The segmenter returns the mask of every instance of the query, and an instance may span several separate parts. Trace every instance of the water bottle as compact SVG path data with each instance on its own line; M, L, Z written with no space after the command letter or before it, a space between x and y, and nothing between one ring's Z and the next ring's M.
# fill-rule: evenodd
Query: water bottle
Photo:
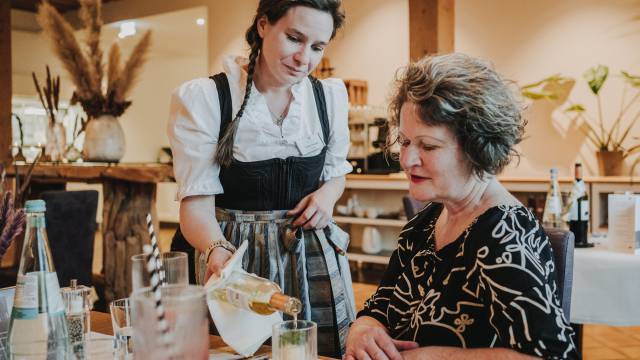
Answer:
M45 359L65 359L69 347L64 305L46 234L45 219L45 202L41 200L26 201L25 208L27 220L24 243L22 250L10 324L8 341L10 358L23 358L29 354L46 355Z

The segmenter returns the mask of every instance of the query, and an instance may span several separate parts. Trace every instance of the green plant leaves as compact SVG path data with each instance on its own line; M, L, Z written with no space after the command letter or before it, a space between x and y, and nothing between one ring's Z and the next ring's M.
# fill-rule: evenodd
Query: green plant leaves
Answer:
M591 68L586 71L583 75L584 78L587 82L592 92L597 95L604 84L608 76L609 72L609 67L602 65L598 65Z
M575 104L564 110L566 112L576 112L578 113L586 111L586 109L583 105L579 104Z
M521 88L521 94L526 98L533 100L539 100L543 99L556 100L566 95L567 91L572 87L575 80L569 77L564 77L559 74L555 74L536 82L522 86Z
M625 71L621 71L621 73L625 81L630 85L635 88L640 88L640 76L632 75L629 73Z

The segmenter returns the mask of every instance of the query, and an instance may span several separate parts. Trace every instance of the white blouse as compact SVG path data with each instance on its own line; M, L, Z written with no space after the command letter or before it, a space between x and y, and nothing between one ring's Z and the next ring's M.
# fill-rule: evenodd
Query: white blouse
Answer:
M213 195L223 193L223 188L219 179L220 167L215 161L221 118L219 101L215 82L208 78L199 78L183 83L172 94L168 132L174 160L174 174L178 185L176 199L181 201L184 197L199 195ZM282 128L275 124L264 97L253 84L250 96L236 134L233 150L235 160L250 162L274 158L286 158L292 156L314 156L320 153L324 144L324 139L310 80L306 78L292 87L292 99L288 113L282 124ZM348 99L345 85L340 79L326 79L322 81L326 100L330 133L323 171L320 180L324 181L347 174L353 170L346 160L349 147L348 112ZM223 62L224 71L228 77L232 100L232 117L236 114L243 100L247 74L241 66L247 63L247 59L229 56Z

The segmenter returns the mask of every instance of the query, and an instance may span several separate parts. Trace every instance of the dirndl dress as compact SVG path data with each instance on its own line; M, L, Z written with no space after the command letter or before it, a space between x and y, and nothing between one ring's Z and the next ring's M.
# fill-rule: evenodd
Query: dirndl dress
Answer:
M292 219L286 215L288 209L292 209L301 199L319 188L330 131L325 99L321 82L310 77L324 138L325 147L317 156L277 158L251 162L242 162L234 159L229 166L221 167L220 179L225 193L216 196L216 216L225 238L237 247L245 240L250 242L242 263L244 270L278 283L285 294L298 298L303 305L299 318L316 322L318 326L318 353L323 356L342 357L349 325L355 318L355 305L351 277L346 252L350 237L332 221L323 229L306 230L291 228ZM221 135L232 120L231 101L227 77L223 72L211 77L216 83L221 106ZM195 260L198 256L178 229L173 239L171 250L189 252L191 282L204 273L203 269L196 271Z

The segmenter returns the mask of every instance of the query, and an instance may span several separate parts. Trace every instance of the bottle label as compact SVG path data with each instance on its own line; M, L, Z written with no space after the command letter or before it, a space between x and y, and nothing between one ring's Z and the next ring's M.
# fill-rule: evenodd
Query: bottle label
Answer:
M12 313L12 317L15 319L27 319L29 320L36 319L38 314L38 278L36 273L30 273L25 275L18 275L17 280L14 298L14 303Z
M569 213L569 221L588 221L589 217L589 200L578 200L574 202L571 206ZM580 201L580 210L578 204L578 203Z
M228 302L236 307L247 310L251 310L249 296L232 288L228 287L226 290L227 300Z
M550 214L560 214L561 210L561 202L559 197L555 196L551 196L547 198L545 209L545 212L547 212Z
M47 272L45 276L46 289L47 293L47 312L52 315L64 313L64 303L62 299L57 276L56 272Z

